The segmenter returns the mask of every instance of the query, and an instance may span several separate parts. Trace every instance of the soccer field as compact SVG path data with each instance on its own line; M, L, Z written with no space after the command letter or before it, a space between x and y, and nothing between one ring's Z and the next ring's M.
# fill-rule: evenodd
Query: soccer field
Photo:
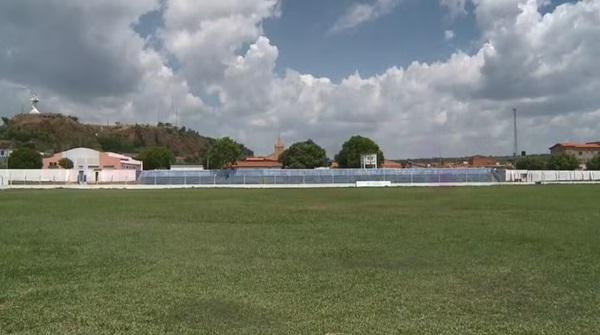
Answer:
M590 334L600 331L600 186L537 186L525 187L383 189L251 190L84 191L0 191L0 333L39 334L494 334Z

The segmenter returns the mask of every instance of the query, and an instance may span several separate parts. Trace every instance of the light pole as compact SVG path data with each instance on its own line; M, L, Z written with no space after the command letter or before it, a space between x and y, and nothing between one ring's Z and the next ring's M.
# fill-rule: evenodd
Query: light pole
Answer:
M516 168L517 159L518 147L518 139L517 110L516 108L513 108L513 112L514 130L514 140L513 155L513 159L514 167Z

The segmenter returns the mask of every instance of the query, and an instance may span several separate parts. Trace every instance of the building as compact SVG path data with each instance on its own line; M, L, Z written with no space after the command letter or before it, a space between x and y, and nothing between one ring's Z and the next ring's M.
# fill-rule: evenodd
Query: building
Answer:
M233 167L235 169L280 169L284 166L279 161L279 157L285 151L285 146L281 138L279 137L276 142L274 146L274 152L267 156L263 156L249 157L243 160L236 162Z
M468 162L469 167L478 168L494 167L498 166L498 163L495 157L489 157L477 155L472 157L471 157Z
M76 148L62 152L57 153L51 157L43 159L43 169L55 169L61 167L57 164L61 159L66 158L72 161L74 166L73 169L84 171L90 170L97 171L109 169L118 170L134 170L139 171L143 170L143 163L128 156L110 152L102 152L86 148Z
M386 169L402 169L403 167L404 166L400 163L395 161L385 160L381 166L381 168Z
M585 166L586 163L593 159L596 155L600 154L600 142L591 142L587 143L559 143L554 145L550 149L552 155L563 154L567 154L573 156L577 159L581 166Z

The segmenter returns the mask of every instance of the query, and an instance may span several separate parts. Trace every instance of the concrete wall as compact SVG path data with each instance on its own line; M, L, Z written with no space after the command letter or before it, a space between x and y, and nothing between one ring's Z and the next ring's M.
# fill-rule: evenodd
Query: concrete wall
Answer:
M77 184L79 180L79 169L41 169L39 170L0 170L0 185L6 186L10 184ZM124 183L136 183L136 170L104 170L100 171L86 170L84 172L88 184L104 183L106 184L113 183L117 184Z
M506 182L526 182L530 183L545 182L581 182L600 181L600 171L551 171L553 170L545 171L512 170L506 170Z

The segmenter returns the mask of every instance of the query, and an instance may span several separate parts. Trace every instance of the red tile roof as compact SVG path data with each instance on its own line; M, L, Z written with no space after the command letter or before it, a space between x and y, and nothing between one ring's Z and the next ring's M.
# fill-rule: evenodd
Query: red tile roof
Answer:
M263 157L251 157L244 160L236 162L237 163L232 167L236 169L247 168L282 168L282 164L278 161L267 159Z
M572 148L579 149L600 150L600 144L596 143L572 143L567 142L563 143L559 143L551 147L550 149L553 149L557 147Z
M385 160L382 165L381 167L385 169L399 169L403 168L402 164L394 161Z

